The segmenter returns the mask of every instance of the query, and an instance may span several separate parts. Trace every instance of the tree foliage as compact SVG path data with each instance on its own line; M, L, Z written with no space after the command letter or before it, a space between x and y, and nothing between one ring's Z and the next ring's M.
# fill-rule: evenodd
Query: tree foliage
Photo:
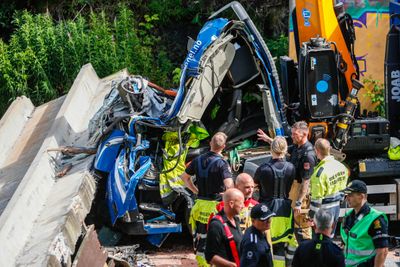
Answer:
M83 64L91 62L99 76L103 77L126 67L130 73L136 73L149 77L161 84L167 84L173 67L160 43L160 39L152 34L151 30L158 21L157 15L146 15L143 23L137 23L131 10L122 5L113 20L108 19L104 12L97 13L91 12L88 19L78 15L75 20L68 20L57 23L47 14L41 14L33 15L25 10L14 17L15 31L7 44L0 39L0 109L3 113L10 102L18 96L25 95L32 99L35 104L40 104L66 93Z
M0 28L13 32L6 36L6 41L0 39L0 114L4 113L9 104L18 96L25 95L38 105L65 94L72 84L82 65L90 62L100 77L104 77L126 67L130 73L142 75L165 87L176 86L179 80L180 66L186 55L187 35L194 38L211 13L231 0L218 1L210 0L203 1L185 0L121 0L119 5L104 0L50 1L39 0L30 6L24 6L16 0L8 0L0 6ZM242 3L265 38L273 56L278 57L287 53L287 37L282 35L285 31L286 12L275 13L270 1L243 1ZM11 26L4 23L11 15L16 7ZM286 7L281 4L276 4L280 10ZM273 30L269 26L279 26ZM28 7L30 11L20 10ZM232 18L231 14L225 14Z
M384 85L381 81L371 78L373 77L368 77L364 79L363 78L364 85L365 83L366 92L364 95L370 98L372 104L374 104L374 110L381 116L385 117L385 90Z

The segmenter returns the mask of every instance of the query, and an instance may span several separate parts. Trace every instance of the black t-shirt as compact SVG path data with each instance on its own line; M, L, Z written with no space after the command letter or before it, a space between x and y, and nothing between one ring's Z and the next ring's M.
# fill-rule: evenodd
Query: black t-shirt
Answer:
M268 243L264 234L258 230L253 226L251 226L246 230L240 245L240 265L248 267L273 267L272 256L270 247Z
M195 158L189 165L186 169L185 172L190 175L196 175L196 184L199 190L198 197L205 199L220 200L219 193L224 192L225 188L223 180L227 178L232 178L232 174L229 165L221 156L216 153L210 151L202 155ZM209 169L207 177L199 177L199 168L206 169L210 163L212 164ZM211 163L216 157L218 160ZM200 160L202 166L199 166L199 158Z
M272 165L280 170L284 168L285 162L283 159L272 159L269 163L265 163L258 167L255 173L254 178L254 182L260 186L260 202L265 202L269 201L273 198L275 185L274 173L271 166ZM284 192L278 192L283 194L285 198L288 198L291 187L293 182L296 177L296 172L295 168L293 164L287 161L287 166L285 171L285 175L283 183L284 183Z
M217 219L213 218L208 225L208 229L206 242L205 257L208 263L212 259L215 254L221 257L230 261L234 262L234 260L229 243L227 236L226 236L224 228L221 222ZM242 239L242 232L240 228L240 220L236 215L235 220L235 225L233 225L227 218L223 210L219 213L227 224L233 236L238 252L240 251L240 243Z
M296 179L300 184L304 180L310 179L317 161L316 155L312 144L308 140L305 144L299 147L296 145L290 146L288 149L288 153L290 154L289 161L295 166L296 170Z
M371 224L368 230L368 233L371 237L374 244L375 248L385 248L389 246L388 225L382 214ZM344 228L349 229L354 226L355 222L359 215L363 214L366 215L370 212L370 206L366 203L362 207L356 216L354 209L348 216L345 217L344 223ZM363 267L372 266L374 265L375 256L366 262L357 266Z
M322 234L317 234L313 239L302 242L296 250L293 258L292 267L320 267L324 266L329 267L345 267L345 260L343 252L337 245L333 243L329 237L323 235L323 239L319 241L320 235ZM317 244L318 240L321 244L320 250L316 249Z

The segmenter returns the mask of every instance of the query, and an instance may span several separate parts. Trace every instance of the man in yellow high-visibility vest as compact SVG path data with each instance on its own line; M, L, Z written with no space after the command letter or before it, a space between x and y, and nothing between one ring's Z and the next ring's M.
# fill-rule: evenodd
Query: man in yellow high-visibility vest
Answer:
M328 210L332 214L334 219L333 224L333 228L332 235L335 231L337 222L339 217L340 209L340 203L344 196L343 189L346 188L349 172L347 168L340 162L330 155L331 146L328 140L319 137L314 146L315 148L316 155L320 162L315 166L314 171L311 177L311 197L310 210L309 214L312 219L315 213L321 208Z

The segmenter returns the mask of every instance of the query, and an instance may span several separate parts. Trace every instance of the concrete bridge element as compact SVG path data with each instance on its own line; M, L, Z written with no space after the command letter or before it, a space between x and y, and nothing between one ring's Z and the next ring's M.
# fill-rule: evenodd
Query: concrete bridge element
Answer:
M63 146L86 146L88 142L88 122L103 103L104 96L110 91L110 84L112 79L128 76L125 70L106 78L100 79L91 65L87 64L81 69L68 94L35 108L29 99L22 97L15 100L0 121L0 208L0 266L60 266L64 264L70 265L70 256L75 250L76 241L81 234L82 225L86 216L90 209L96 190L96 181L90 172L93 156L74 161L72 169L63 178L55 178L56 170L59 163L59 152L48 152L47 149Z

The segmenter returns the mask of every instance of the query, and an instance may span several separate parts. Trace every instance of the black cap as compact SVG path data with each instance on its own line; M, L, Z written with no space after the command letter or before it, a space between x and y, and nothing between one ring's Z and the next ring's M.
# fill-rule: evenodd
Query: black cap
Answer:
M274 214L265 204L259 203L261 204L258 204L251 209L251 214L250 214L252 219L258 219L263 221L273 216L275 216L275 212Z
M363 193L366 194L367 192L367 187L366 183L360 180L352 180L343 191L345 194L349 194L355 192L359 193Z

